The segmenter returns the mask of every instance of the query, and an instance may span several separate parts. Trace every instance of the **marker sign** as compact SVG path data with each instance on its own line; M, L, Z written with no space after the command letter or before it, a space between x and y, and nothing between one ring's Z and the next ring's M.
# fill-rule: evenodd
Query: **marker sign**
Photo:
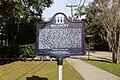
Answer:
M82 22L72 22L68 21L68 20L65 14L61 13L56 13L58 14L55 14L50 22L44 23L37 23L36 41L36 51L37 55L42 56L52 56L57 57L61 56L66 57L64 56L69 56L84 55L86 52L86 48L85 44L84 33L83 28L84 26Z

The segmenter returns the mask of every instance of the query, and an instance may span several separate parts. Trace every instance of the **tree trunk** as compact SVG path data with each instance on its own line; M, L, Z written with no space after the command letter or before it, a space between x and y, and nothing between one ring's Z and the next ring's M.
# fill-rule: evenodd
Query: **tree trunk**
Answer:
M120 51L117 56L117 62L115 63L120 63Z
M117 63L117 53L113 52L112 57L112 59L113 63Z
M113 63L120 63L120 33L118 33L117 38L116 44L113 45L117 46L113 48L115 49L112 49L113 54L112 59L113 57Z
M117 58L117 63L120 63L120 32L118 38L119 39L118 42L118 46L117 55L118 53Z

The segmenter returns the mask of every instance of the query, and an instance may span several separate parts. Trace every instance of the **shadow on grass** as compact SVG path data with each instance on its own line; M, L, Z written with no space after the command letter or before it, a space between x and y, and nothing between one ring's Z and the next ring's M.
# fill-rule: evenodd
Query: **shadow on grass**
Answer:
M7 64L18 61L24 61L22 62L31 61L42 61L42 60L38 60L28 59L0 59L0 65L4 65ZM51 60L43 60L44 61L49 61ZM57 60L53 60L51 61L56 61Z
M26 80L49 80L47 78L43 77L34 76L32 77L27 77Z
M0 59L0 65L3 65L8 64L16 61L11 60L8 60Z
M88 60L84 60L87 61L92 61L103 62L110 63L114 63L110 60L100 60L90 59Z
M0 65L4 65L7 64L18 61L24 61L25 63L25 59L18 59L14 58L8 59L10 58L3 59L5 58L2 59L1 57L0 61Z

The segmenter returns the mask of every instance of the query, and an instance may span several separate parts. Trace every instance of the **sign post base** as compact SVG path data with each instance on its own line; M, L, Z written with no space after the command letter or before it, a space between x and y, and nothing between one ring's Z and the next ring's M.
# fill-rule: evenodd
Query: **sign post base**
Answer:
M58 69L58 80L62 80L62 71L63 59L62 57L59 57L57 61Z

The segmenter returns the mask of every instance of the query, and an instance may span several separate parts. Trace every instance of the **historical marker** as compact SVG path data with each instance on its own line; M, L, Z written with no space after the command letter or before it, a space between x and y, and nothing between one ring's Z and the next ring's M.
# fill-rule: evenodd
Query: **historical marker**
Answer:
M58 14L55 14L50 22L44 23L39 23L37 24L36 41L36 52L38 56L49 56L57 58L58 72L58 80L62 80L62 69L63 59L70 56L85 55L86 51L86 46L85 42L84 33L83 29L84 25L82 22L70 22L67 18L65 14L61 13L56 13Z
M42 56L49 56L58 57L63 56L61 57L71 56L84 55L86 52L85 41L84 37L84 33L83 29L84 25L82 22L70 22L67 18L65 14L61 13L56 13L58 14L55 14L50 22L44 23L39 23L37 24L36 41L36 51L37 55Z

